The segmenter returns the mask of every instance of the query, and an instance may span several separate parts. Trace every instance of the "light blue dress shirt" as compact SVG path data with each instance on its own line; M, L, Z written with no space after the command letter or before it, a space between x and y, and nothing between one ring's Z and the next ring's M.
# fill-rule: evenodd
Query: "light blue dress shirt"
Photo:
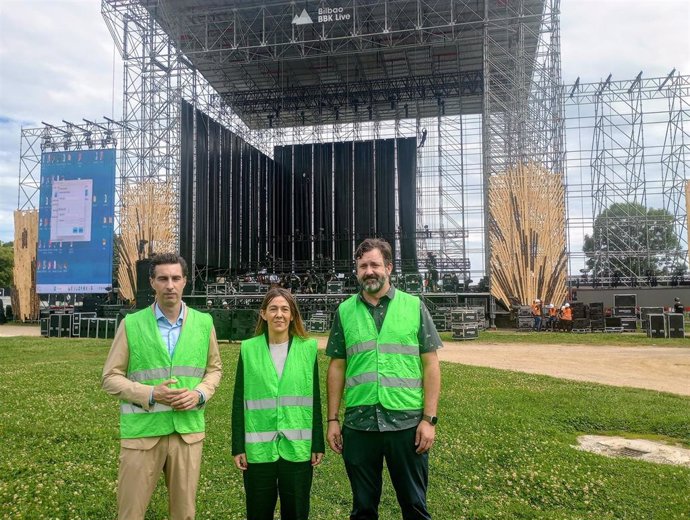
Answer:
M163 313L156 302L154 309L158 327L164 344L166 345L169 354L172 359L177 342L179 339L185 311L185 304L182 302L180 313L175 323L171 323Z
M166 347L171 358L173 357L174 351L179 338L184 318L185 308L184 302L182 302L180 313L175 323L171 323L163 313L156 302L154 306L154 312L156 317L157 323L163 342ZM200 406L205 402L206 398L205 394L200 390L196 390L200 395ZM154 405L153 392L153 388L150 397L150 404Z

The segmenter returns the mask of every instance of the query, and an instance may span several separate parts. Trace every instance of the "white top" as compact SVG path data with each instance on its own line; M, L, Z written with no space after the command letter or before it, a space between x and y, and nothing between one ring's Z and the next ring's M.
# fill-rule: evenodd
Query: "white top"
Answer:
M269 344L269 348L272 359L274 365L279 379L282 377L284 367L288 352L288 347L289 341L278 344Z

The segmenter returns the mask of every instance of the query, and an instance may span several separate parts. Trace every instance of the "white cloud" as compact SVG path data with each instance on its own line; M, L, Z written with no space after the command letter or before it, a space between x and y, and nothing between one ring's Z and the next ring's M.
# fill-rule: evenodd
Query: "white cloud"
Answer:
M21 128L41 127L41 121L61 126L63 119L79 124L83 118L103 121L103 115L120 119L122 103L122 67L119 55L115 55L115 74L113 78L114 44L100 12L100 2L96 0L3 0L0 4L0 241L13 240L13 212L17 205Z
M562 69L564 82L571 83L579 76L582 82L595 82L606 78L610 72L615 80L633 79L641 70L647 78L666 76L674 67L682 73L690 75L690 3L686 0L569 0L561 2L561 31Z

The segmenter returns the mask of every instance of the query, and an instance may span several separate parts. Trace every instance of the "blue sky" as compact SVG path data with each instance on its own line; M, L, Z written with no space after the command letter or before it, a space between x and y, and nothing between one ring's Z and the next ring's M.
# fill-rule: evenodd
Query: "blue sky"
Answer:
M17 206L21 127L41 127L41 121L59 125L63 119L79 123L82 119L101 120L105 116L119 119L122 109L122 66L102 16L99 0L1 0L0 5L0 241L13 240L12 212ZM563 0L561 7L561 34L563 79L569 84L579 76L583 82L598 81L612 72L614 79L633 79L641 70L646 77L664 76L674 67L682 73L690 74L690 0Z

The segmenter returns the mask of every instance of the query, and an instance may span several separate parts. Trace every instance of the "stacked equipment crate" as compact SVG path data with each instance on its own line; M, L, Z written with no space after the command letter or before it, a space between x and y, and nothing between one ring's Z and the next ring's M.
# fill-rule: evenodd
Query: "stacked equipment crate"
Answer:
M610 333L619 333L623 332L622 322L620 317L606 317L605 320L605 332Z
M332 281L328 281L326 286L328 295L329 294L343 294L344 289L343 288L343 284L341 281L333 280Z
M640 315L641 324L642 328L646 329L647 325L648 316L653 314L657 315L658 314L664 314L664 307L640 307L639 311Z
M530 306L523 305L517 308L517 321L516 326L518 330L523 331L528 330L532 330L534 325L534 320L532 316L532 311Z
M81 319L80 324L80 337L85 338L91 338L110 339L114 338L118 322L118 318L104 318L91 317Z
M594 302L589 304L589 309L590 329L594 332L601 332L605 331L606 326L604 314L604 307L603 302Z
M666 320L664 314L660 313L647 313L645 317L645 328L648 338L666 338Z
M448 308L444 307L439 307L432 310L430 308L429 313L436 328L438 332L450 330L452 329L447 325L452 322L448 318L452 310Z
M57 313L49 315L48 337L70 337L71 333L72 313Z
M621 319L621 327L623 332L635 332L637 329L637 318L636 314L637 300L637 294L614 294L614 304L613 317Z
M478 329L480 332L488 328L488 323L486 317L486 309L482 306L468 306L468 309L477 312L477 317Z
M85 329L86 324L86 320L96 319L96 312L63 312L61 313L43 314L40 319L41 335L45 337L59 337L63 338L78 337L98 337L96 336L88 336ZM110 338L114 337L114 329L112 334L106 337Z
M640 307L640 328L646 332L648 338L666 338L666 322L664 319L664 307Z
M577 318L573 320L573 327L571 332L576 333L587 333L591 332L591 327L590 320L586 318Z
M477 339L479 333L478 314L476 310L471 309L455 308L450 311L450 321L452 333L452 338L455 340L462 340Z
M664 319L668 338L685 338L684 319L684 314L680 313L666 312L668 313L664 313Z
M313 332L327 332L329 329L329 316L326 312L322 311L315 311L310 317L307 321L307 325L308 331Z

